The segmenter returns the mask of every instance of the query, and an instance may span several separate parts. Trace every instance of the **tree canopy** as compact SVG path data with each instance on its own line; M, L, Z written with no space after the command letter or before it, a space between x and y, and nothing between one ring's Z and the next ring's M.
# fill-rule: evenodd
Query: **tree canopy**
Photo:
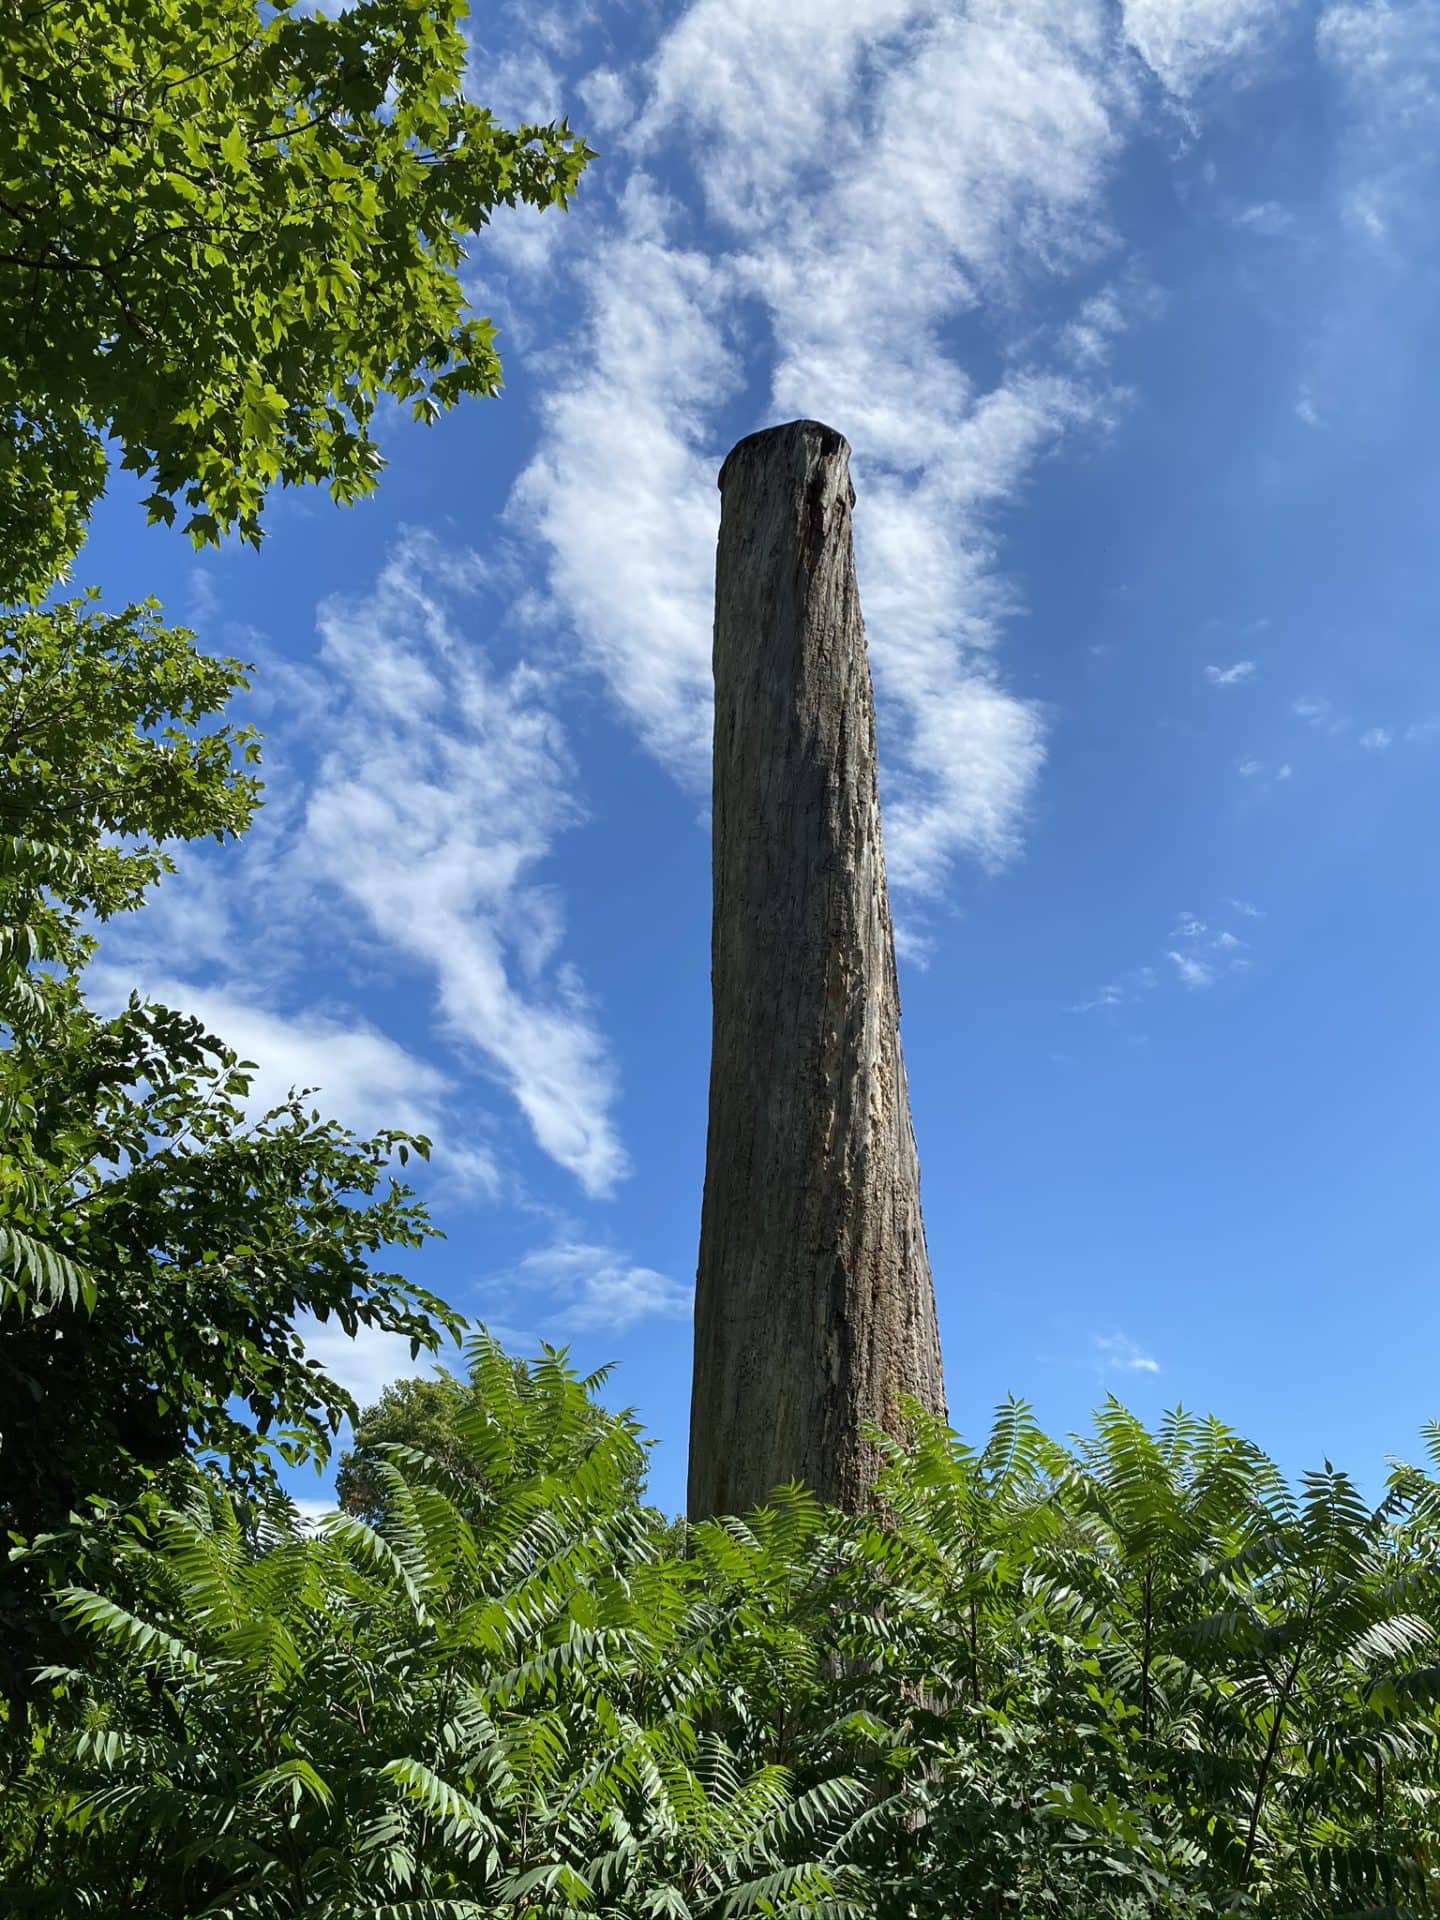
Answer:
M420 1455L444 1469L473 1479L477 1459L485 1453L477 1435L490 1434L497 1445L503 1435L503 1478L535 1472L543 1461L563 1473L566 1456L578 1469L614 1418L593 1397L609 1376L603 1369L572 1388L562 1370L510 1357L511 1382L502 1399L498 1375L488 1368L482 1379L463 1380L447 1369L428 1379L400 1379L385 1386L378 1401L362 1410L354 1423L354 1445L340 1454L335 1487L340 1508L376 1524L388 1514L394 1492L393 1461ZM644 1486L645 1444L629 1455L625 1492L638 1501Z
M0 1080L0 1530L22 1544L64 1527L89 1497L130 1498L148 1473L195 1451L222 1457L237 1484L273 1477L267 1437L293 1456L323 1451L352 1402L305 1354L297 1315L334 1316L347 1331L377 1325L432 1346L452 1316L413 1282L375 1263L382 1248L417 1246L431 1229L391 1169L426 1144L393 1131L362 1141L316 1111L302 1089L264 1115L248 1110L249 1069L195 1018L135 998L107 1015L87 1004L81 982L98 940L94 924L139 906L180 842L242 831L257 799L254 738L218 716L244 675L239 662L202 655L190 634L162 627L150 606L110 615L82 600L40 612L0 616L0 924L0 1026L8 1030ZM0 1686L19 1691L34 1660L41 1597L31 1569L0 1585Z
M501 377L492 324L468 311L460 276L467 234L483 227L497 205L566 206L590 153L563 123L507 129L461 92L466 58L462 0L362 0L340 11L300 10L287 0L30 0L0 12L0 305L7 317L0 362L0 602L41 594L72 562L105 479L111 449L149 485L150 518L182 523L198 544L233 530L256 541L270 486L320 481L342 502L372 490L382 463L375 414L386 399L429 421L467 395L494 393Z
M541 1353L523 1369L480 1332L469 1340L466 1402L444 1462L403 1446L370 1462L386 1496L376 1522L338 1513L315 1530L249 1514L203 1473L116 1537L106 1578L59 1592L71 1652L48 1676L52 1718L22 1756L0 1814L0 1893L7 1913L273 1920L489 1920L742 1920L1198 1920L1205 1915L1416 1915L1440 1911L1436 1648L1440 1617L1440 1435L1430 1469L1395 1467L1378 1509L1330 1467L1293 1489L1258 1450L1218 1423L1174 1412L1152 1430L1111 1401L1078 1448L1048 1440L1024 1405L1008 1402L975 1448L918 1410L912 1447L888 1446L879 1514L846 1517L792 1485L755 1513L672 1532L631 1493L643 1450L633 1421L601 1410L561 1353Z
M590 152L563 124L506 128L461 92L467 52L461 0L362 0L335 10L266 0L29 0L0 14L0 401L0 792L0 1526L17 1554L0 1583L0 1688L23 1711L40 1646L56 1626L45 1583L88 1564L95 1504L133 1501L185 1456L215 1461L231 1487L273 1492L275 1456L323 1455L352 1402L304 1352L305 1313L434 1345L454 1316L382 1256L416 1248L433 1229L395 1171L428 1144L393 1131L358 1140L296 1089L268 1113L253 1110L251 1069L194 1018L120 994L97 1011L84 979L105 922L140 905L182 842L242 833L260 799L255 737L223 716L246 671L164 624L153 602L107 614L96 597L41 604L77 554L113 457L149 486L148 513L204 544L233 531L254 544L270 487L318 481L347 503L377 484L380 409L401 404L423 422L500 382L493 327L469 311L461 281L466 239L500 206L566 207Z

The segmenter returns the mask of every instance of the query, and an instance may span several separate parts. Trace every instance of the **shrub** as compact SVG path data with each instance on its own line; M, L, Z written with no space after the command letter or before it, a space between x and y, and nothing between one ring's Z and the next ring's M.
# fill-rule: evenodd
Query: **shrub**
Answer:
M1440 1484L1431 1471L1398 1466L1376 1511L1330 1467L1291 1490L1263 1454L1217 1423L1174 1413L1154 1433L1113 1401L1073 1451L1044 1437L1023 1405L1007 1403L979 1451L916 1411L911 1446L889 1444L876 1515L851 1520L789 1486L759 1513L679 1529L636 1499L644 1448L632 1418L597 1409L596 1390L552 1350L522 1368L477 1333L445 1463L398 1444L369 1458L381 1510L303 1528L292 1510L257 1510L197 1468L181 1502L101 1516L114 1543L115 1590L56 1593L84 1651L42 1675L51 1709L12 1758L0 1887L8 1913L440 1920L496 1915L720 1916L750 1913L958 1920L984 1915L1432 1912L1440 1905L1437 1732Z

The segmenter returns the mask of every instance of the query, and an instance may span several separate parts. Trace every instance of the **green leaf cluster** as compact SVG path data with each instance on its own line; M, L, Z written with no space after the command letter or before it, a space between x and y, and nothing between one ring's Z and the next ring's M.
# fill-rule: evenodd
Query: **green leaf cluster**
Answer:
M1376 1509L1330 1466L1291 1487L1260 1452L1218 1423L1175 1412L1154 1432L1112 1400L1076 1446L1056 1444L1012 1401L978 1450L914 1408L911 1445L890 1443L875 1514L855 1520L787 1486L761 1512L678 1529L634 1498L643 1439L550 1349L521 1368L482 1331L467 1346L469 1382L447 1406L445 1459L372 1438L367 1470L385 1494L374 1521L339 1511L317 1529L249 1504L199 1470L178 1499L107 1517L111 1580L55 1593L73 1651L50 1667L0 1830L0 1890L7 1912L179 1916L508 1916L833 1916L838 1920L978 1920L979 1916L1419 1915L1440 1910L1440 1662L1440 1428L1429 1433L1429 1467L1395 1466Z
M153 601L106 615L93 594L39 611L0 610L0 922L6 930L0 953L0 1019L24 1024L23 1007L12 997L37 960L72 974L92 956L96 941L88 923L135 909L173 864L167 845L207 837L223 840L244 832L259 800L259 745L253 729L213 720L248 682L241 662L202 655L190 631L163 627Z
M387 1513L392 1493L388 1462L416 1454L463 1477L474 1463L474 1426L469 1418L477 1402L477 1386L441 1370L431 1379L406 1378L385 1386L377 1403L362 1410L354 1428L354 1445L341 1453L335 1480L335 1498L342 1509L377 1524ZM553 1401L561 1377L548 1367L536 1376L522 1359L510 1359L516 1382L495 1431L505 1437L507 1477L555 1456L560 1441L556 1426L563 1414ZM566 1443L576 1465L586 1457L597 1429L606 1417L600 1405L586 1394L578 1395L563 1396L573 1419ZM628 1493L638 1502L643 1486L642 1455L636 1455ZM599 1388L605 1376L597 1373L586 1388Z
M353 1403L306 1354L296 1322L301 1314L390 1330L431 1348L454 1321L444 1306L379 1258L387 1249L415 1249L432 1229L394 1170L427 1143L392 1131L362 1140L321 1115L301 1088L266 1113L252 1110L250 1067L194 1017L132 997L117 1013L101 1014L85 999L85 971L107 919L135 908L172 865L175 844L242 832L258 799L253 734L221 717L245 670L237 661L205 657L186 631L165 629L148 604L111 616L84 599L37 613L0 614L0 1211L0 1540L16 1554L0 1563L0 1693L22 1714L40 1653L60 1651L64 1632L44 1604L50 1581L82 1571L89 1550L71 1522L93 1496L122 1501L196 1452L222 1459L235 1486L272 1481L275 1449L291 1459L324 1452Z
M845 1857L865 1795L859 1782L830 1777L802 1787L781 1763L744 1756L719 1730L727 1691L695 1610L700 1571L665 1554L663 1520L632 1502L644 1448L628 1415L603 1415L560 1355L546 1350L522 1374L483 1332L468 1343L470 1393L458 1418L468 1455L460 1472L413 1453L376 1466L390 1497L378 1525L338 1512L317 1535L267 1518L255 1526L227 1491L203 1477L116 1550L131 1598L70 1586L55 1596L79 1643L71 1662L42 1676L54 1699L12 1797L1 1886L7 1911L166 1915L487 1916L583 1914L699 1916L855 1911L861 1877Z
M321 1115L304 1088L256 1112L251 1067L193 1017L139 999L102 1013L86 997L86 971L108 919L136 908L171 868L175 844L242 833L259 799L254 733L223 716L247 669L206 655L149 602L108 615L94 597L42 605L79 550L113 456L149 486L148 513L205 545L232 531L255 544L272 486L322 482L343 503L374 489L385 412L402 406L423 422L500 383L493 326L469 312L461 281L466 242L500 206L566 207L591 154L564 124L508 129L463 96L462 0L361 0L336 8L262 0L29 0L0 13L0 702L0 1710L11 1767L46 1750L35 1671L65 1662L101 1619L149 1594L158 1560L135 1543L199 1461L244 1507L247 1555L281 1460L324 1457L352 1401L303 1348L301 1316L404 1334L414 1355L458 1328L453 1314L390 1263L434 1231L397 1172L429 1143L391 1130L363 1140ZM194 1678L202 1671L180 1635L134 1617L129 1654ZM262 1796L312 1793L315 1777L283 1755L263 1768ZM114 1767L123 1750L108 1733L75 1753ZM50 1596L102 1582L108 1595L55 1609Z
M461 92L466 56L462 0L361 0L332 11L247 0L45 0L0 9L0 302L0 603L41 596L71 563L106 477L108 439L149 488L148 513L207 544L231 530L258 542L264 498L273 484L324 483L339 502L370 493L382 466L376 411L390 401L427 423L468 395L495 393L501 379L492 323L468 312L460 277L467 239L501 206L565 207L591 154L564 124L505 128Z

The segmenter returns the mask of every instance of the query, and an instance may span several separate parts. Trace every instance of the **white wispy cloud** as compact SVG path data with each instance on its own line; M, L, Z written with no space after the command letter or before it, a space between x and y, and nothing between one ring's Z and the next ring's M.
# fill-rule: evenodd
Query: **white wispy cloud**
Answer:
M1353 740L1354 745L1367 754L1385 754L1400 738L1409 743L1428 739L1435 730L1432 723L1412 724L1402 729L1390 724L1372 724L1355 733L1357 723L1351 715L1339 709L1329 700L1320 696L1307 695L1292 701L1291 712L1324 737L1343 749ZM1290 771L1287 765L1278 777L1287 777Z
M1337 710L1329 699L1323 696L1306 694L1298 697L1292 702L1291 711L1297 717L1303 720L1318 732L1335 735L1347 731L1352 723L1349 716Z
M505 124L547 123L563 116L567 108L560 74L549 53L553 51L534 44L513 44L498 52L477 43L471 35L468 64L483 75L483 97L488 107Z
M1326 697L1315 695L1303 695L1292 702L1291 711L1321 735L1339 742L1351 733L1356 723L1350 715L1340 710ZM1398 732L1392 725L1376 724L1365 728L1355 736L1355 745L1370 753L1385 752L1396 742ZM1428 730L1424 725L1407 727L1404 734L1406 741L1425 737Z
M188 854L144 914L118 928L106 948L121 995L137 983L199 1013L262 1069L257 1088L277 1097L295 1083L320 1086L326 1108L357 1127L396 1125L433 1136L438 1168L474 1191L493 1191L502 1180L488 1117L475 1114L474 1069L509 1092L540 1148L595 1195L609 1192L629 1166L613 1120L616 1072L581 976L563 956L564 904L543 868L558 838L584 817L548 678L525 663L498 672L471 634L473 592L494 570L426 535L410 534L398 544L367 591L329 598L319 609L319 667L267 666L271 776L266 805L243 846L218 858ZM316 928L330 969L430 978L447 1065L391 1039L342 1003L338 978L316 1003Z
M856 451L858 557L881 717L889 867L899 888L936 892L959 853L996 866L1018 851L1027 805L1044 756L1040 714L1004 685L994 653L1015 598L996 568L989 515L1016 495L1061 435L1104 418L1109 392L1074 375L1076 346L1111 338L1125 322L1116 299L1081 301L1080 331L1054 343L1051 361L1030 350L992 387L979 388L943 339L947 322L970 312L997 317L1033 278L1063 276L1098 258L1105 243L1100 201L1119 139L1098 17L1042 3L921 12L874 84L851 95L844 137L821 150L824 183L776 221L740 226L746 278L763 300L776 346L770 390L774 415L810 412L842 426ZM952 129L944 178L924 163L928 104L938 96L949 102ZM755 101L730 135L740 169L761 104Z
M1092 1357L1099 1371L1104 1372L1118 1371L1157 1374L1161 1371L1160 1363L1125 1333L1116 1332L1108 1334L1092 1334L1090 1344Z
M1228 928L1215 925L1192 913L1180 915L1171 935L1175 945L1167 949L1166 954L1179 984L1190 990L1201 990L1211 987L1224 976L1249 970L1247 942Z
M541 972L557 935L555 896L530 877L559 834L580 818L563 731L551 710L544 679L523 664L499 675L453 623L449 598L467 587L466 560L416 536L393 552L368 595L330 599L320 607L321 658L332 699L328 725L293 862L363 912L380 941L430 973L444 1026L515 1099L541 1148L593 1193L607 1193L628 1169L613 1123L614 1072L580 978L568 964Z
M609 1246L574 1240L560 1240L527 1254L508 1277L522 1290L537 1291L546 1297L548 1328L558 1333L590 1331L622 1332L645 1318L682 1319L692 1311L692 1290L658 1271L632 1261Z
M596 670L651 752L694 793L704 792L710 767L712 585L718 500L715 451L706 441L706 422L739 377L719 324L729 281L724 267L673 242L678 212L640 175L624 191L615 230L578 269L589 298L589 323L578 344L578 370L555 381L542 400L543 438L513 495L512 520L538 537L549 554L549 588L586 664Z
M551 208L537 209L522 203L513 208L499 206L473 249L461 279L467 299L473 307L497 322L506 337L510 352L534 349L534 335L523 308L514 297L517 286L543 285L543 276L560 270L560 260L575 237L567 221Z
M1289 12L1289 0L1123 0L1124 29L1131 44L1170 92L1185 96L1219 67L1232 65L1252 55Z
M246 1108L256 1118L284 1101L293 1090L314 1090L316 1107L363 1136L391 1128L432 1139L436 1167L460 1187L488 1195L498 1192L500 1174L488 1146L470 1137L453 1110L453 1077L360 1019L310 1007L288 1012L257 1004L234 983L215 985L165 972L143 958L129 963L101 963L86 977L91 996L102 1006L121 1004L133 988L156 1002L192 1014L254 1068Z
M351 1337L333 1319L322 1321L311 1315L303 1315L295 1323L308 1357L319 1363L328 1375L351 1394L361 1411L376 1402L385 1386L401 1378L431 1378L439 1367L458 1372L460 1361L459 1350L447 1340L435 1353L422 1348L417 1356L411 1354L411 1344L406 1337L365 1326Z
M642 142L648 147L678 121L691 139L706 137L705 193L716 213L739 226L784 215L795 175L831 138L869 63L896 49L900 35L924 23L936 10L922 0L852 0L842 9L821 0L791 0L783 9L766 0L695 0L666 33L657 50L641 120Z
M629 84L623 76L610 67L601 67L593 70L578 83L577 91L583 106L587 128L602 136L618 133L634 115L634 102Z
M1154 966L1142 965L1128 970L1100 987L1093 996L1073 1004L1068 1011L1080 1014L1117 1009L1137 1002L1153 992L1160 982L1160 976Z
M1191 989L1202 989L1213 984L1215 977L1214 969L1209 963L1193 954L1171 949L1167 956L1173 964L1182 984Z
M1369 110L1410 121L1426 121L1437 102L1435 62L1440 56L1440 27L1433 9L1421 0L1333 0L1319 12L1315 33L1320 50L1340 70Z
M1238 684L1252 677L1256 671L1256 662L1249 659L1242 659L1224 667L1212 664L1206 666L1204 670L1206 679L1213 685L1227 687Z
M597 0L506 0L505 12L522 22L529 35L544 52L557 58L573 53L582 33L601 17Z
M1318 54L1337 81L1345 121L1335 168L1343 184L1343 206L1353 231L1384 250L1397 224L1429 217L1437 159L1433 130L1440 107L1440 16L1429 0L1334 0L1320 10L1315 29Z
M151 978L167 976L173 979L177 970L222 967L234 953L237 936L234 920L235 897L244 887L250 844L246 843L239 851L230 850L222 863L202 849L182 848L175 857L177 871L163 876L148 900L143 913L131 920L115 922L106 943L106 954ZM263 810L252 833L264 835L270 823Z
M1175 984L1194 991L1209 988L1225 976L1249 969L1248 943L1226 927L1218 926L1187 910L1178 915L1162 953L1170 968L1168 976ZM1072 1005L1071 1013L1111 1012L1119 1013L1152 995L1163 977L1155 964L1131 968L1105 984L1095 994ZM1260 909L1232 900L1229 904L1233 910L1251 918L1263 918Z
M1110 286L1083 302L1074 316L1061 330L1060 342L1066 355L1079 371L1088 372L1105 366L1111 358L1117 343L1132 323L1132 309L1138 305L1155 306L1159 304L1157 295L1138 288L1138 283L1132 281L1127 287Z
M1290 231L1295 223L1295 216L1290 209L1272 199L1250 203L1238 209L1232 217L1234 224L1250 232L1269 238L1277 237Z
M1127 996L1125 985L1117 980L1101 986L1091 998L1075 1003L1070 1010L1079 1014L1118 1006L1124 1003Z
M511 521L541 543L551 607L649 749L692 790L703 793L708 763L712 580L722 413L768 360L769 417L820 416L846 433L855 450L858 556L879 703L889 868L898 890L933 894L962 854L996 867L1017 853L1045 748L1041 711L1006 685L996 648L1019 606L998 565L992 521L1065 434L1104 428L1120 401L1105 370L1116 340L1153 303L1126 269L1097 289L1078 280L1115 253L1104 202L1109 173L1140 112L1117 51L1114 16L1096 0L985 0L962 11L927 0L862 0L841 10L814 0L697 0L662 37L612 165L629 164L610 220L593 224L575 266L587 309L578 343L543 391L543 441L515 491ZM708 228L657 190L647 168L699 145ZM1003 350L1003 373L980 386L946 338L960 316L979 316ZM1076 282L1071 315L1037 330L1026 294ZM937 96L947 102L946 166L933 167L931 113Z

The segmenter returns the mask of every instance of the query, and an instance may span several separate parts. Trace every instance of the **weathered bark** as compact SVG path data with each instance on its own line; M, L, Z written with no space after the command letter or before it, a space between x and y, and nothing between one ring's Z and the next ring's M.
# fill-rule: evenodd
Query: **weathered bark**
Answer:
M872 691L853 561L848 445L834 430L803 420L742 439L722 466L715 624L713 1035L707 1160L697 1290L688 1505L691 1519L750 1509L791 1478L851 1512L867 1504L878 1463L863 1426L900 1432L902 1395L943 1414L945 1401L934 1301L920 1207L918 1166L898 1030L899 1005L879 814Z

